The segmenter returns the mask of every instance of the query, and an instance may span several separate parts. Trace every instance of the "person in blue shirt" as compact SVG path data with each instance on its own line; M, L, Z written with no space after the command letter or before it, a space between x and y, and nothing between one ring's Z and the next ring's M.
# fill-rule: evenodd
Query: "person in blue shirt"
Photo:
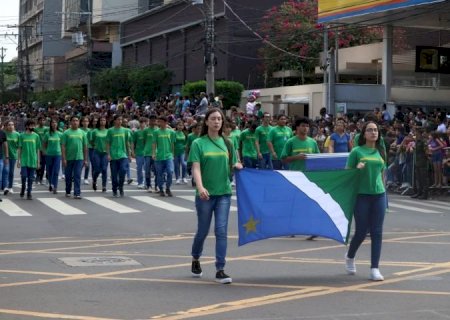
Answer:
M351 151L351 139L349 134L345 132L345 129L346 125L344 120L340 118L336 122L334 134L333 132L330 137L329 153L342 153L349 152L350 149Z

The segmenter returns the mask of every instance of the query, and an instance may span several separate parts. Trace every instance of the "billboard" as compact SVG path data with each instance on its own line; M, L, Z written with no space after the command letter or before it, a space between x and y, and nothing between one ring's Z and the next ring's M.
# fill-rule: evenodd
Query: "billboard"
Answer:
M393 10L415 6L440 2L445 0L373 0L369 1L365 0L318 0L318 23L324 23L331 22L342 19L347 18Z
M435 73L450 74L450 48L422 46L418 46L416 49L416 65L415 72L426 72Z

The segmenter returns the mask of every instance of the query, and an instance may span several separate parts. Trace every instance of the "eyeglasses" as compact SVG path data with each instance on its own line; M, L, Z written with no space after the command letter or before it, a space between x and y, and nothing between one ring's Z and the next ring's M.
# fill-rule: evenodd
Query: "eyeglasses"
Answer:
M378 129L376 128L366 128L366 130L364 131L371 133L377 133L378 131Z

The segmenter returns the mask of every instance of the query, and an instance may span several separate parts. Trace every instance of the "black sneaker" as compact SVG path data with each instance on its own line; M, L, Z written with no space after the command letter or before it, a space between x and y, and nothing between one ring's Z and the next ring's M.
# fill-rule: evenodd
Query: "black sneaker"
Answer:
M160 191L159 194L160 196L165 197L165 195L164 191Z
M8 187L7 189L6 187L4 190L4 195L8 195L9 191Z
M306 240L311 241L317 238L319 236L312 235L308 237L307 236Z
M168 197L172 197L173 195L170 189L166 189L166 194Z
M104 188L103 186L102 191L104 193L107 191L105 186Z
M118 193L120 193L120 197L124 197L124 191L122 190Z
M118 192L113 192L113 196L114 198L118 198L119 197L117 193Z
M93 181L92 188L94 191L97 191L97 184L94 182Z
M191 270L192 276L198 278L202 277L202 271L201 267L200 262L199 260L193 260L192 263Z
M130 185L133 181L133 179L128 179L127 184Z
M48 189L50 193L51 191L52 193L53 189L52 184L51 186L50 184Z
M53 194L57 194L58 193L56 188L53 189Z
M218 270L216 274L216 278L215 281L222 284L228 284L232 283L232 279L229 275L225 274L223 270Z
M32 200L32 196L29 192L27 195L27 200Z

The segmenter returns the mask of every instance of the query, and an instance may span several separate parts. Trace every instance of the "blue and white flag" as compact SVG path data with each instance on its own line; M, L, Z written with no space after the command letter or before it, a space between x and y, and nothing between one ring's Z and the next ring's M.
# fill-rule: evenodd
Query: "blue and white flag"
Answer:
M346 164L349 154L350 153L324 153L320 154L307 154L305 162L306 171L332 170L341 170L345 169Z
M236 171L236 183L238 210L239 245L267 238L294 235L315 235L336 240L342 243L347 243L357 192L358 180L359 176L357 170L340 170L307 172L303 173L298 171L278 171L247 169Z

